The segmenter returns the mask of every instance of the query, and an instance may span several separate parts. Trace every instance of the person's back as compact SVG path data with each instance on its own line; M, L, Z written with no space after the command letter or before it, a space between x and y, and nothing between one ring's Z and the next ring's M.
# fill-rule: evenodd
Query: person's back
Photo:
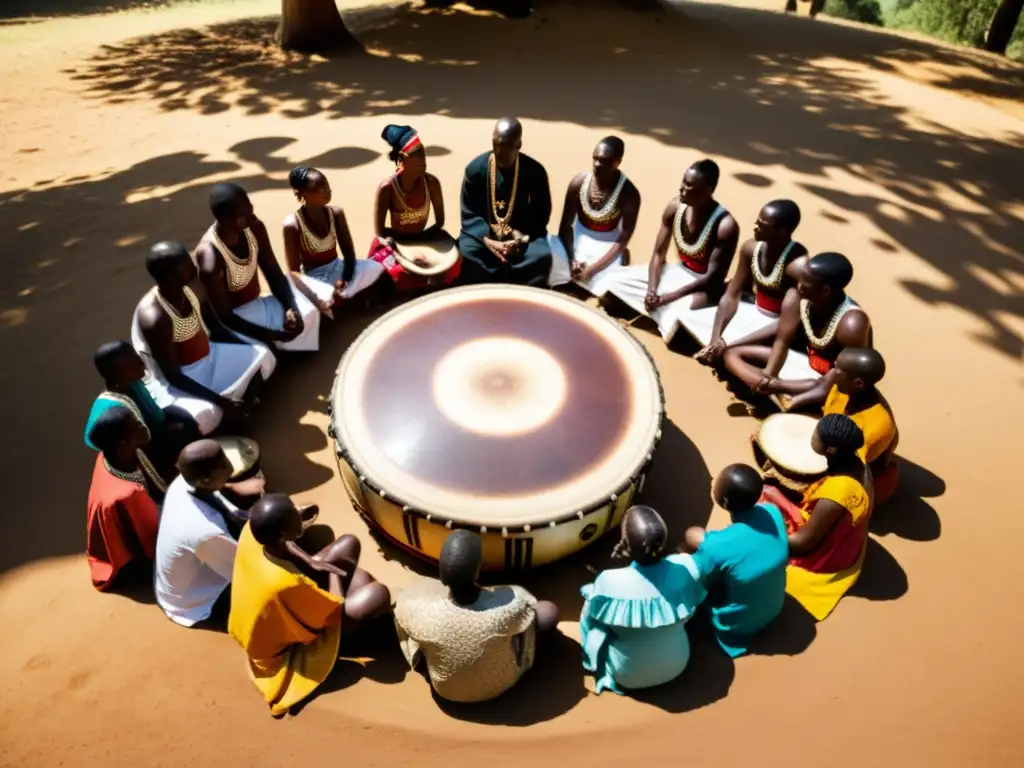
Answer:
M236 545L220 512L194 495L186 480L180 476L169 487L165 498L156 545L155 593L158 603L171 620L183 626L191 626L210 617L215 602L230 584Z
M713 491L716 502L731 513L732 524L724 529L708 532L695 528L687 532L687 543L695 549L694 558L708 593L707 601L716 638L724 650L733 658L744 654L752 637L775 619L782 609L785 595L788 554L788 533L782 513L776 505L759 501L763 488L763 481L755 468L740 464L727 466L716 480Z
M482 588L475 602L460 605L451 598L447 587L437 581L423 580L404 590L395 601L395 620L403 652L412 667L421 655L426 662L432 685L440 697L455 702L478 702L495 698L513 686L533 665L536 643L536 599L526 590L517 586Z

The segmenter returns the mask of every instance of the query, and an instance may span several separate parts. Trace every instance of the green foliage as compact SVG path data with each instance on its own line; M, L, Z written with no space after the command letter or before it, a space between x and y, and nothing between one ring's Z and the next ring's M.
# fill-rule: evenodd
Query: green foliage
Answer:
M823 13L835 17L880 26L884 24L882 9L879 0L826 0Z
M979 46L983 41L999 0L913 0L909 2L902 0L892 19L892 26L916 30L955 43Z

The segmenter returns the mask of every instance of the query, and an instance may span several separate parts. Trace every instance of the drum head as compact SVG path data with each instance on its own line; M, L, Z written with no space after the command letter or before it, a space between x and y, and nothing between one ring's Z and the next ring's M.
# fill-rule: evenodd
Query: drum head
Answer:
M781 469L791 471L797 474L810 476L824 474L827 469L827 461L825 457L814 452L811 446L811 438L818 422L816 418L804 414L772 414L764 421L758 434L757 443L769 460Z
M260 451L258 443L250 438L231 436L213 438L220 446L234 469L233 480L245 474L258 464L260 456Z
M395 258L407 271L424 276L430 276L440 274L451 268L459 258L456 241L450 236L444 233L432 240L413 243L398 243L395 252ZM421 259L425 264L417 264L416 259Z
M563 520L604 501L628 485L646 463L659 434L664 407L657 372L642 346L613 320L570 297L534 288L497 285L464 287L430 295L397 308L369 327L351 346L340 363L332 395L332 417L338 445L367 484L400 503L445 521L490 527L534 525Z

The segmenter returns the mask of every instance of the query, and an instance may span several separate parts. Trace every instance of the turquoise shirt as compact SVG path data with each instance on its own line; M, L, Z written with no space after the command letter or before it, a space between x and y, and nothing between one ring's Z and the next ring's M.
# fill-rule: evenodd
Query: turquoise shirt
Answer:
M685 625L705 596L697 566L691 555L670 555L653 565L643 566L635 562L624 568L603 571L594 582L583 587L581 593L585 599L580 624L584 669L594 675L598 694L606 689L622 694L623 690L647 688L666 683L680 675L688 664L690 648Z
M710 609L713 628L719 644L733 658L744 655L753 636L773 621L781 611L784 601L788 555L788 533L780 510L773 504L759 504L747 512L733 515L733 524L723 530L709 531L694 556L709 596L706 603Z
M135 403L143 417L147 426L153 434L165 423L166 418L164 413L154 400L142 381L132 383L126 394ZM108 409L123 404L102 394L94 401L85 428L84 441L86 446L94 450L98 450L89 437L90 432L97 419Z

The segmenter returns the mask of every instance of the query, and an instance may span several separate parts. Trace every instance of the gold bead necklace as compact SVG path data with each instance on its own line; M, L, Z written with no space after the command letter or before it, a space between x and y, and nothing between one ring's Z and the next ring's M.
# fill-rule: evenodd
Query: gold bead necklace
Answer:
M512 218L518 187L520 160L517 154L515 162L512 188L507 211L504 216L499 215L499 207L504 207L504 203L499 206L496 196L497 188L497 170L495 158L492 152L488 162L489 167L490 197L491 211L495 221L491 226L496 235L500 238L506 237L513 231L509 223Z

